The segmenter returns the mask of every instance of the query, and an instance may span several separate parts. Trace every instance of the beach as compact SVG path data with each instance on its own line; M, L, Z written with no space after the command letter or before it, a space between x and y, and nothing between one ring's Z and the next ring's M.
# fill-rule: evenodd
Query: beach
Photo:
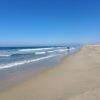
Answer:
M26 81L22 82L21 83L17 85L0 92L0 100L100 100L100 46L98 45L88 45L83 47L82 46L81 50L71 55L66 57L56 66L44 71L40 73L34 77L32 77Z

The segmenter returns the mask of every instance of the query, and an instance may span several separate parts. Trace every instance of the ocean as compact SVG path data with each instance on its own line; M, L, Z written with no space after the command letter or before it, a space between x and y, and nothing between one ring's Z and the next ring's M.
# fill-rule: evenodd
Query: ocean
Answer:
M25 64L38 61L45 59L46 59L57 56L64 56L68 54L70 52L68 51L72 52L70 51L76 51L74 50L78 47L76 46L70 46L70 48L69 48L66 46L54 46L50 47L49 46L45 47L0 47L0 70L14 67L16 66Z

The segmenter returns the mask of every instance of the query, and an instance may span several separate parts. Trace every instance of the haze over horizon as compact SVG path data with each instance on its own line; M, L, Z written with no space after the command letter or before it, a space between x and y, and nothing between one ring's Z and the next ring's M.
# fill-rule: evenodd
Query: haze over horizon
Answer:
M70 43L74 43L82 44L87 43L100 43L100 0L0 0L0 46L12 46L39 45L60 45Z

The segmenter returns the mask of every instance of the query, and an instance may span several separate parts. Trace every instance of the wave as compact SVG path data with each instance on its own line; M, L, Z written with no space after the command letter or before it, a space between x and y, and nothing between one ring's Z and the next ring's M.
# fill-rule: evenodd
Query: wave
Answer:
M46 52L35 52L36 55L41 54L46 54Z
M31 53L17 53L6 55L0 55L0 57L13 57L22 56L33 55L46 54L46 52L35 52Z
M0 55L0 57L6 57L4 58L8 57L12 57L23 56L31 55L35 55L35 53L17 53L13 54L5 55Z
M53 47L49 48L42 48L30 49L21 49L17 51L26 51L24 52L33 51L45 50L49 50L54 48Z
M22 56L26 56L31 54L32 55L36 55L33 53L28 53L26 54L22 53L24 54L17 53L15 54L10 55L11 57Z
M0 66L0 70L3 69L9 68L20 65L27 64L33 62L34 62L45 59L53 57L58 55L51 55L49 56L43 57L31 60L26 60L14 63L12 63L5 65Z
M54 50L52 51L47 51L48 53L52 53L56 51Z
M24 56L27 55L25 56L30 55L37 55L42 54L46 54L46 52L35 52L33 53L18 53L10 55L11 57L20 56Z
M69 49L65 48L63 49L59 47L57 48L59 49L47 51L48 53L59 52L64 52L70 50L74 50L76 48L71 48Z
M11 55L0 55L0 57L9 57Z
M76 48L71 47L73 48L68 49L70 50L74 50Z
M46 51L50 53L55 52L63 52L69 50L67 49L58 49L56 50Z
M56 51L60 52L63 52L69 50L67 49L60 49Z

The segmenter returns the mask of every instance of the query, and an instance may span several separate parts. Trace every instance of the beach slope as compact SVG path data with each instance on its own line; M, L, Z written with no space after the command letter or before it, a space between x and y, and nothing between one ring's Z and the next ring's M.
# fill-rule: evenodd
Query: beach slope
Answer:
M96 46L90 45L92 46L86 46L84 47L78 52L65 58L64 59L59 65L46 71L41 73L35 77L30 79L29 80L4 91L0 92L0 100L100 100L100 46Z

